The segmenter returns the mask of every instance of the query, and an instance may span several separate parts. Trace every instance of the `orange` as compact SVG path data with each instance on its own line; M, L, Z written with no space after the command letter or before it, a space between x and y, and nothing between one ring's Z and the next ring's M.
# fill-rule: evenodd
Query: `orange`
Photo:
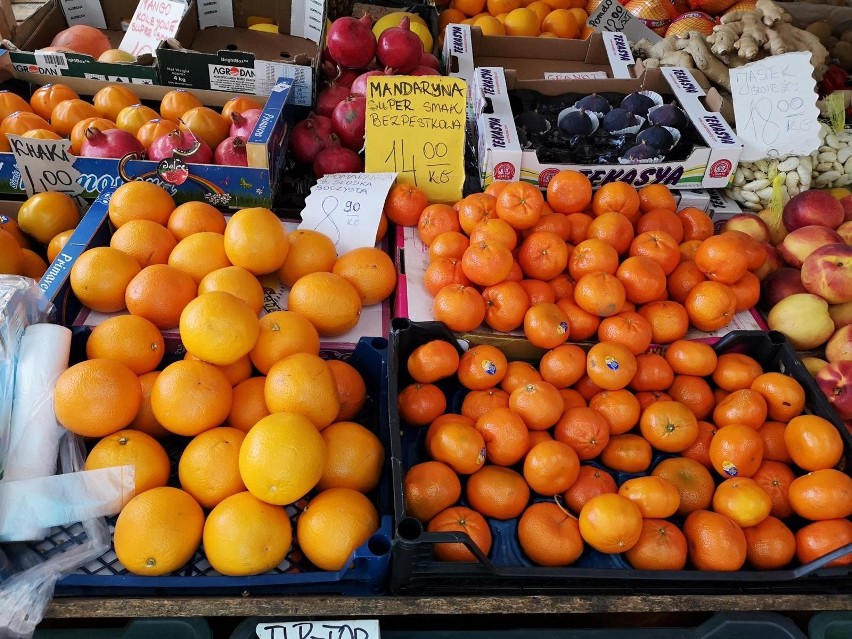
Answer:
M674 484L660 477L650 475L627 480L619 486L618 494L628 499L638 506L643 518L650 519L662 519L673 516L680 506L680 495Z
M651 344L652 332L650 323L643 317L637 313L629 311L622 312L602 320L597 330L597 334L599 342L609 342L621 344L629 349L635 356L645 352Z
M0 213L0 229L6 232L14 238L21 249L27 248L31 248L31 242L29 236L21 231L17 221L6 215ZM69 237L73 233L73 229L69 229L51 238L51 242L60 235L65 234ZM53 258L50 258L52 248L48 245L48 258L51 263ZM59 251L57 248L53 254L54 258Z
M466 250L470 244L469 238L462 233L454 231L450 231L439 234L429 245L428 256L430 264L441 257L456 259L460 260Z
M594 395L589 402L589 407L604 416L609 426L610 435L622 434L632 429L639 421L641 410L639 402L635 395L626 389L613 390L615 391L604 390Z
M615 211L609 211L598 216L592 220L587 229L587 237L604 240L614 248L619 255L626 253L635 235L632 223L625 215Z
M481 325L485 317L486 311L485 303L480 293L474 288L461 283L444 285L435 295L433 302L433 315L436 320L444 323L452 331L472 331Z
M690 292L699 284L707 280L704 274L699 270L694 261L690 260L682 261L667 278L666 285L670 298L684 305Z
M519 8L521 5L521 0L488 0L486 4L486 11L492 16L496 16L504 13L508 13L515 9Z
M289 246L284 262L278 270L278 277L286 286L291 287L304 275L317 272L331 272L337 259L336 249L331 239L319 232L306 229L300 229L287 234Z
M157 487L138 495L125 505L117 518L113 537L114 549L119 561L130 573L149 576L166 575L183 567L192 557L201 543L204 521L204 514L201 507L188 493L174 487Z
M573 449L580 460L585 461L595 458L602 452L609 442L609 424L602 414L589 407L572 407L565 410L554 429L554 438L558 441L567 444Z
M760 281L757 276L752 273L747 271L741 278L729 286L734 293L737 300L736 307L737 312L744 311L753 308L758 302L760 298Z
M616 554L630 550L638 541L642 531L642 515L639 506L620 494L605 493L595 497L586 502L580 511L579 520L580 531L584 541L597 550L607 554Z
M796 478L790 485L789 492L790 504L796 514L806 519L815 520L834 519L848 517L852 512L852 479L844 472L834 469L821 469Z
M495 17L489 16L480 16L474 20L473 25L479 27L482 31L484 35L488 35L501 36L506 35L503 23Z
M539 443L530 449L524 460L523 467L523 475L532 490L544 496L551 496L565 492L577 478L579 471L579 460L577 454L569 445L558 441L552 440Z
M561 309L568 319L568 324L572 340L581 341L589 338L595 334L601 322L599 317L581 308L571 299L562 299L557 301L557 306Z
M467 393L462 401L461 414L473 420L477 420L494 408L509 406L509 393L499 388L493 387L483 390L474 390ZM520 417L516 416L521 422Z
M582 553L584 546L577 520L565 512L557 504L546 502L531 505L523 514L518 523L518 540L523 551L535 564L548 567L561 567L573 564Z
M586 354L579 346L571 344L563 344L546 352L542 357L539 363L539 371L543 380L559 388L566 388L572 385L582 377L585 372L585 366Z
M417 226L421 215L429 204L426 195L414 185L397 183L392 186L385 201L384 212L392 223L402 226Z
M750 478L732 477L722 482L716 489L713 499L713 510L728 517L744 528L756 525L768 517L772 508L772 502L769 495L765 492L757 482Z
M626 258L619 266L615 275L625 288L626 299L637 304L642 304L658 299L666 289L667 282L665 273L660 265L650 257L638 255Z
M622 311L626 300L625 288L619 279L608 273L585 273L576 283L574 289L574 300L583 310L601 317L609 317Z
M208 515L203 531L203 544L206 557L212 568L223 575L238 576L261 574L273 569L284 561L292 541L292 525L284 509L263 502L247 492L243 491L225 498Z
M272 413L289 412L304 415L320 430L332 423L339 412L340 405L335 378L326 362L316 355L308 353L295 353L280 360L271 367L267 375L265 387L265 397L267 406Z
M249 353L253 364L261 373L266 374L275 363L290 355L300 352L319 355L320 345L319 335L311 322L301 314L291 311L275 311L264 316L258 321L259 331L257 339Z
M224 234L226 226L226 221L223 214L211 205L204 202L186 202L176 207L169 215L166 225L168 229L174 236L179 241L194 233L205 232Z
M211 509L228 497L246 490L239 471L239 451L245 436L244 431L231 427L217 427L199 434L189 442L181 455L178 467L178 472L181 488L194 497L203 508Z
M86 459L83 470L92 470L129 465L134 467L135 496L151 489L167 485L170 473L170 460L164 448L151 435L135 430L122 430L102 438L90 451Z
M669 189L665 185L659 184L649 184L639 189L638 194L640 202L640 210L642 214L646 214L654 210L667 210L674 213L677 207L674 197Z
M652 343L667 344L683 338L689 329L689 316L684 306L676 302L667 300L651 302L640 307L637 312L650 323L652 330Z
M455 347L445 340L435 339L414 349L407 359L407 370L415 381L423 383L431 383L453 375L458 367L459 355Z
M527 506L530 495L529 487L523 477L515 471L505 467L488 465L484 467L469 477L466 486L465 493L467 501L472 508L484 516L500 520L514 519L520 516Z
M575 513L579 513L585 503L595 496L606 493L614 493L618 490L615 481L610 473L600 468L590 465L581 465L576 479L562 495L567 506Z
M39 280L44 274L48 267L47 263L36 253L29 249L21 249L23 256L23 266L21 274L35 280Z
M366 496L348 488L332 488L322 492L310 501L300 516L297 523L297 539L299 547L304 553L308 560L322 570L338 571L344 568L355 550L366 542L379 529L379 517L375 507Z
M643 437L630 433L611 435L609 442L600 455L600 460L607 468L617 471L636 473L646 471L651 463L653 451L649 443Z
M123 315L109 318L94 328L86 343L86 354L89 359L102 358L115 360L124 364L138 376L154 370L160 363L164 354L164 341L162 335L156 326L144 318L131 315Z
M430 246L435 239L441 234L448 232L458 232L462 230L459 220L459 215L452 207L446 204L433 204L426 207L421 214L417 225L418 235L420 239L426 246Z
M560 8L552 11L542 20L541 27L541 31L552 33L561 38L576 38L578 34L579 30L578 24L575 16L567 8Z
M125 309L125 290L130 282L139 273L140 268L135 259L119 250L108 247L96 247L83 252L74 263L71 269L70 280L72 290L80 302L92 310L105 313L111 313Z
M127 427L137 415L142 403L142 388L136 375L125 365L118 361L107 359L92 359L75 364L60 374L54 386L53 405L57 420L64 427L74 433L86 437L103 437Z
M430 436L427 440L427 449L430 455L434 460L443 462L452 468L456 473L468 475L478 471L484 463L487 454L484 438L474 427L460 420L443 422L431 429Z
M710 456L713 467L721 477L751 477L758 469L763 459L763 440L755 429L744 425L736 424L729 424L718 429L710 444Z
M447 8L439 13L439 32L444 33L448 24L455 24L459 23L466 18L466 15L459 10L454 8Z
M628 252L630 256L641 255L649 257L660 265L666 275L671 274L680 262L680 251L678 243L672 236L664 231L648 231L637 234L632 242Z
M544 198L538 188L526 182L512 182L502 190L497 198L496 207L497 216L508 223L517 230L529 228L535 225L539 220L544 204ZM507 16L505 26L508 35L523 35L512 31L519 31L532 27L537 31L537 18L531 10L521 8L513 11Z
M714 228L712 220L709 215L702 210L691 207L677 211L677 215L683 226L684 234L683 241L691 241L695 240L702 241L714 235Z
M314 326L321 337L330 337L342 335L353 329L359 322L362 310L361 297L355 287L342 276L326 272L315 272L303 276L292 285L288 299L289 310L299 313L307 318ZM327 300L335 300L335 304L328 304Z
M789 422L803 412L805 403L805 393L800 383L790 376L775 372L769 372L761 375L752 382L750 388L763 396L767 403L769 418L780 422Z
M651 404L662 401L674 401L674 399L667 393L659 391L639 391L635 393L636 397L640 404L640 406L643 411Z
M737 571L744 565L747 554L747 542L741 527L729 518L721 514L704 510L699 510L690 513L683 525L683 531L689 545L689 559L698 570L721 571Z
M667 346L664 355L666 360L671 366L674 372L679 375L690 375L704 377L711 375L716 368L717 356L712 347L704 343L688 340L677 340Z
M737 300L733 290L728 286L717 281L706 281L700 283L691 290L684 302L691 324L700 330L709 332L723 328L731 322L736 312Z
M251 377L253 371L251 361L247 354L231 364L227 365L213 365L224 374L229 384L233 387ZM188 352L184 356L185 360L204 361Z
M763 372L760 365L753 357L740 353L726 353L719 356L712 377L716 385L723 390L731 392L736 390L750 388L752 384Z
M785 423L773 421L767 421L757 430L764 442L764 460L768 460L782 462L789 465L793 460L788 451L784 437L786 427Z
M546 201L542 211L542 215L537 223L532 227L523 231L525 235L538 231L546 231L556 233L562 240L567 242L570 236L571 230L571 224L567 215L548 211L552 211Z
M703 465L694 459L673 457L665 459L659 462L652 471L652 475L666 480L674 485L680 496L680 505L676 514L683 516L698 510L706 509L711 505L715 487L712 475Z
M267 274L278 270L284 262L290 247L285 230L279 218L270 210L262 207L240 209L229 219L224 232L224 249L230 263L243 268L255 275Z
M814 561L819 558L852 542L852 523L847 519L831 519L812 523L798 530L795 535L796 549L796 556L803 565ZM827 566L849 565L852 561L852 553L848 553L833 561L828 563Z
M127 222L134 219L143 219L153 221L165 226L176 207L174 200L168 192L160 186L144 181L131 181L120 185L114 192L109 201L108 209L110 220L117 229Z
M662 356L657 353L645 353L637 356L637 369L629 387L635 391L663 391L669 388L673 382L674 378L673 372L669 364Z
M527 427L531 430L545 430L556 424L563 412L563 401L556 387L544 381L535 381L520 386L511 392L509 400L509 408L522 418Z
M332 424L323 430L321 434L326 443L328 456L323 474L317 485L318 490L337 487L351 488L362 493L368 493L376 488L380 480L385 455L382 443L373 432L361 425L353 422L341 421Z
M679 245L683 239L683 224L673 211L666 209L654 209L642 215L636 222L636 234L652 231L663 231L670 235Z
M289 504L301 498L314 488L324 472L327 456L327 445L313 423L304 416L288 412L276 412L262 419L247 433L239 451L239 471L245 485L254 496L270 504L283 505Z
M685 405L695 416L699 420L706 420L712 415L715 401L712 389L703 378L689 375L676 375L667 391L673 400Z
M132 314L146 318L161 330L173 328L178 326L181 314L186 305L196 297L198 286L190 275L172 266L166 265L152 265L143 269L127 284L124 297L127 308Z
M441 511L454 505L458 500L461 494L461 485L457 474L448 465L435 461L426 461L413 466L407 471L403 480L403 492L406 514L426 523Z
M636 358L628 348L620 344L614 343L598 343L591 347L587 354L587 373L592 382L604 389L613 390L624 388L630 383L637 369Z
M45 192L36 194L26 200L18 209L17 224L22 231L42 244L46 244L60 232L74 229L81 219L78 207L72 198L65 193L53 192Z
M481 292L486 307L485 322L488 326L497 331L508 332L517 328L523 323L525 315L530 306L528 294L518 282L510 281L504 281L486 288Z
M576 245L587 239L593 239L589 237L589 230L594 219L590 214L580 212L567 214L567 217L570 224L570 234L568 240L572 245Z
M232 265L226 254L224 246L224 236L218 233L208 232L201 232L190 235L179 241L169 256L167 264L190 275L198 285L205 276L212 272Z
M679 452L687 448L694 443L698 435L698 427L696 417L685 405L675 401L660 401L652 404L645 408L640 419L640 429L643 435L653 447L664 452Z
M774 570L783 568L791 562L796 552L796 538L791 530L779 519L769 516L757 525L743 529L747 544L747 560L752 567L761 570Z
M370 305L379 303L388 298L396 287L397 271L391 259L383 250L372 247L363 247L352 250L343 255L335 262L332 273L339 275L348 281L356 290L359 294L363 305Z
M541 303L531 306L525 313L523 323L524 336L534 345L546 349L555 348L563 344L568 340L570 333L570 323L568 317L558 305L547 303Z
M789 488L796 477L791 467L783 463L769 460L764 460L752 478L764 491L770 497L771 503L770 515L784 519L792 515L794 511L791 506L789 496Z
M741 278L748 269L748 258L738 242L726 235L716 235L703 240L695 255L695 263L699 268L710 280L726 284L732 284Z
M445 257L439 257L431 261L424 274L424 285L428 293L434 297L437 297L439 291L446 286L453 284L462 285L466 287L471 285L471 282L464 273L461 266L461 257L457 258Z
M432 532L457 532L466 533L477 548L486 556L490 551L492 543L492 536L487 522L479 513L466 507L458 506L445 509L436 515L428 524L427 531ZM435 558L439 561L468 562L479 562L474 554L461 542L435 544L434 549Z
M635 545L624 554L625 558L634 569L641 570L682 570L686 564L688 552L688 546L686 538L680 530L672 523L661 519L644 519L642 523L642 529L639 539Z
M640 198L635 188L624 182L615 181L605 184L596 191L592 199L592 211L596 217L611 211L625 215L631 222L635 222L639 214Z
M568 249L564 240L558 234L548 231L536 231L527 236L521 244L516 257L526 277L543 280L549 280L561 274L567 266L568 260Z
M209 363L190 360L181 360L168 365L155 380L151 393L151 406L156 420L172 433L187 436L193 436L210 429L223 423L230 412L233 392L230 384L224 374Z
M155 381L159 375L161 371L153 371L137 377L142 389L142 402L135 418L131 422L127 428L138 430L158 439L162 438L170 434L155 418L151 406L150 397L152 388Z
M205 362L218 365L230 365L249 353L256 343L260 330L256 316L252 308L242 300L228 293L220 291L203 293L186 305L181 314L179 323L181 338L187 351Z
M506 373L500 383L500 388L508 393L512 393L518 388L527 384L543 381L541 376L533 364L519 360L515 360L508 363Z
M467 235L471 235L474 228L481 222L487 219L497 219L496 208L497 197L488 193L478 193L467 196L458 203L458 210L459 222L462 229Z
M618 270L619 259L617 251L603 240L592 238L579 243L571 253L568 262L568 269L571 276L574 280L579 280L583 275L598 272L608 273L614 275Z
M233 387L233 396L232 405L227 420L229 425L246 433L261 419L270 413L265 403L264 393L265 377L261 376L247 379Z
M797 466L808 471L812 471L831 468L838 464L844 452L843 441L836 427L826 419L815 415L800 415L790 420L784 431L784 443L790 456Z
M505 18L503 22L507 35L524 36L535 36L539 34L540 30L538 17L534 12L527 8L517 8L510 12ZM514 184L525 184L528 186L533 186L523 182L515 182ZM532 187L538 192L537 187ZM520 225L518 228L525 228Z
M461 263L464 274L475 284L482 286L491 286L506 279L512 267L513 259L511 251L498 242L479 241L481 242L471 243L462 256Z
M242 300L251 307L255 314L259 314L263 308L265 294L262 286L256 276L241 267L235 266L228 266L211 272L204 276L198 285L198 293L201 294L213 291L223 291L229 293Z
M458 369L458 380L465 387L472 390L483 390L498 385L506 374L508 363L506 356L496 347L484 344L471 347L461 356Z
M508 222L496 217L491 218L485 218L475 224L470 233L470 244L479 242L494 243L502 244L511 251L514 251L518 242L518 233Z
M716 405L713 414L713 420L716 425L721 427L730 424L737 424L746 425L758 430L766 419L767 409L765 400L757 393L748 389L741 389L731 393Z
M337 389L340 407L335 421L352 419L360 413L366 402L367 396L366 383L358 370L348 363L340 360L327 360L327 364L333 375Z
M439 416L445 412L447 406L445 397L442 391L433 384L423 384L415 382L399 391L397 401L400 418L406 423L413 426L426 426Z
M166 264L170 254L177 244L176 240L168 230L158 223L147 220L131 220L116 230L110 240L110 246L122 251L135 259L141 268L154 264Z

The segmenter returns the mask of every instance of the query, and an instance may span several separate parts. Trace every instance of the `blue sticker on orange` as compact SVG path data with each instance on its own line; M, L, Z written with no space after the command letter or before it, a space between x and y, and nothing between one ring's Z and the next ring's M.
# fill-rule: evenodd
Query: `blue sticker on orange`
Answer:
M619 368L619 364L617 360L610 355L605 356L605 363L608 368L613 371L617 371Z

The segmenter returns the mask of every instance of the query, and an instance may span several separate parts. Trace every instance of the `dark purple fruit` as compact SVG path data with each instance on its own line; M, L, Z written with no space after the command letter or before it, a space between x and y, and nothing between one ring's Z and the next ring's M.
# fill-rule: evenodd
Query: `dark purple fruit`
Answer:
M650 145L643 142L632 147L625 152L622 156L623 158L634 162L647 160L655 158L661 155L657 149Z
M561 130L570 135L591 135L594 131L594 124L590 116L584 109L579 110L568 110L560 114L558 125Z
M525 149L531 146L526 130L522 127L516 125L516 131L519 143L521 148Z
M614 108L604 116L602 124L605 131L613 132L623 130L639 124L637 117L631 112L622 108Z
M649 115L650 122L655 125L667 126L682 131L687 125L687 120L685 115L679 108L672 104L666 104L652 111Z
M621 103L620 107L642 117L646 117L649 109L656 105L650 97L641 93L635 92L626 96Z
M674 139L670 132L662 126L656 125L641 132L637 137L638 142L644 142L658 149L666 150L671 149L674 144Z
M524 130L529 135L540 135L545 133L550 130L551 126L547 119L536 111L527 111L515 117L515 122L516 126Z
M583 109L598 114L606 114L611 110L611 106L605 98L597 94L593 93L593 94L583 97L575 103L574 107L578 109Z

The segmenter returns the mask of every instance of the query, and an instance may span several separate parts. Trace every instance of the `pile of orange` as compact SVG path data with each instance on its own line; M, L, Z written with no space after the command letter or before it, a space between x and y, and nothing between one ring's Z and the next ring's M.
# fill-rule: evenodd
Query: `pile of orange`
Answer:
M459 23L478 27L485 35L542 37L571 39L578 38L587 39L593 31L586 23L588 17L585 0L451 0L439 15L439 30L442 36L448 24Z
M845 450L840 434L831 422L805 412L805 392L796 379L778 372L765 372L758 361L740 352L717 353L707 344L684 340L673 341L662 353L635 354L619 343L598 343L587 352L576 345L561 345L547 352L536 366L508 358L493 345L477 344L460 355L451 343L436 339L419 345L406 359L408 374L413 381L399 392L398 407L403 428L426 428L422 441L430 459L411 466L404 479L405 512L421 521L429 531L465 531L485 555L493 543L487 519L518 519L518 543L525 554L539 566L568 566L589 546L602 553L621 554L636 569L737 571L747 564L759 570L780 569L797 561L805 564L852 541L852 478L836 468ZM437 560L475 561L463 543L440 543L434 547ZM446 399L437 382L467 390L458 413L448 413ZM612 473L635 474L618 486ZM852 564L852 553L831 564Z
M27 101L11 91L0 91L0 152L10 152L10 146L5 134L10 134L37 139L71 139L71 152L79 156L88 128L95 128L101 131L118 128L134 134L146 150L158 137L180 128L189 128L213 150L229 135L232 114L262 107L257 101L247 96L240 96L230 99L220 111L203 106L201 101L189 91L181 89L172 90L165 94L160 103L159 112L143 104L141 98L130 88L123 84L113 84L98 91L89 103L83 99L69 86L57 83L40 86Z
M68 194L53 192L37 193L25 201L19 208L16 219L0 213L0 274L21 275L39 280L46 271L49 265L56 257L70 238L80 219L79 207Z
M90 249L78 257L69 274L73 292L88 308L113 315L93 329L86 347L88 359L71 367L58 378L53 399L58 422L83 437L99 438L86 461L87 468L134 465L135 496L124 507L116 524L115 547L118 557L130 572L152 575L172 572L186 563L198 547L203 532L205 553L212 566L223 574L241 575L265 572L282 562L290 547L291 524L282 506L302 499L312 490L321 490L299 517L296 537L305 556L322 570L340 570L351 553L378 528L378 514L366 494L377 486L384 456L383 445L370 430L355 422L366 400L366 386L358 371L347 363L320 359L320 336L342 334L356 325L363 305L378 303L391 294L397 275L388 255L375 248L356 249L338 257L332 240L314 231L285 232L280 220L266 208L241 209L227 221L221 212L206 203L192 202L177 206L165 189L147 182L131 182L120 186L109 200L109 218L116 229L109 246ZM182 489L168 488L170 461L158 439L173 434L192 438L177 467ZM261 314L265 295L261 279L271 275L289 286L289 310ZM187 357L163 366L164 342L162 330L179 326ZM337 527L328 513L350 518L351 527Z
M765 248L760 242L741 232L729 231L716 236L710 216L696 208L678 209L672 193L664 185L648 185L638 190L624 182L609 182L593 193L588 177L576 171L560 171L549 183L545 197L537 187L525 182L493 182L484 193L472 194L453 205L433 204L423 210L417 223L419 237L428 248L429 264L423 277L426 290L434 297L433 315L454 331L473 331L483 324L502 333L522 328L531 343L548 350L566 342L594 339L626 345L635 355L644 352L651 343L666 344L684 337L691 326L703 331L716 331L728 325L737 312L754 307L760 296L760 280L764 275Z

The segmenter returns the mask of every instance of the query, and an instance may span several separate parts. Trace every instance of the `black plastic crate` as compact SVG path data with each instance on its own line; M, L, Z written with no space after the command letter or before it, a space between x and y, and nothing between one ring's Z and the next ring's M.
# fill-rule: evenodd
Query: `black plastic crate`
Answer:
M386 380L388 344L386 339L364 337L346 360L360 372L366 383L368 398L362 414L355 420L376 432L387 451L380 485L371 495L380 516L380 529L364 544L356 550L348 566L337 572L319 570L303 557L295 542L284 562L272 570L259 575L235 577L221 575L212 568L200 547L183 568L169 575L154 577L131 574L122 566L112 549L60 580L56 587L55 596L140 595L190 595L309 594L316 593L366 596L383 594L387 590L393 524L388 415L384 408L388 401ZM80 523L71 526L54 528L45 540L28 544L29 550L44 559L60 554L86 541L86 532ZM191 438L170 437L162 442L172 461L172 476L168 485L178 486L176 466L183 449ZM75 329L71 356L72 362L84 359L88 329ZM285 508L294 524L299 511L294 504ZM116 518L107 519L111 535Z
M213 634L209 624L204 618L146 618L134 619L122 627L108 628L97 627L87 628L55 628L37 629L33 635L33 639L146 639L155 636L159 639L212 639Z
M720 593L743 592L812 592L831 593L852 591L852 567L824 567L828 563L852 550L850 544L808 564L775 571L759 571L747 568L733 573L700 571L693 569L674 571L635 570L619 555L606 555L588 547L573 567L547 568L534 565L524 554L517 542L517 520L500 521L487 518L493 538L492 548L486 558L466 534L451 532L427 532L419 521L406 515L402 487L403 478L408 468L426 459L422 441L426 429L402 429L396 402L398 391L412 381L406 369L407 356L417 347L433 339L442 339L454 344L461 354L463 349L452 332L439 322L416 323L396 318L392 324L388 365L388 389L395 510L395 534L390 588L396 594L460 594L517 593L548 594ZM844 471L852 450L852 438L784 336L777 332L733 331L714 345L716 352L743 352L755 358L765 370L781 372L797 379L806 391L806 411L826 418L837 427L844 441L846 452L839 466ZM442 542L462 542L478 557L478 563L440 562L433 558L433 545ZM512 359L526 358L535 363L541 351L520 338L511 342L499 341L494 343ZM448 398L448 407L462 394L460 383L453 376L438 383ZM787 522L795 530L802 522ZM479 340L475 334L468 340Z

